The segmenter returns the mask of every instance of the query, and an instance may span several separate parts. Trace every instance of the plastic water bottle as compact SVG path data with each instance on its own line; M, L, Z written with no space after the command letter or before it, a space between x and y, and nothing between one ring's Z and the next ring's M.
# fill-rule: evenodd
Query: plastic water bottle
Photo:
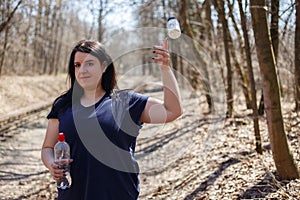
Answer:
M58 136L58 142L55 144L54 149L54 155L55 161L59 166L60 169L63 169L64 173L63 177L59 180L57 182L57 188L63 189L64 190L70 187L72 182L71 180L70 171L69 161L70 157L70 148L68 144L68 143L65 142L65 137L63 133L59 133Z
M180 26L178 20L174 17L169 17L168 19L167 26L168 32L168 36L173 39L176 39L180 37L181 33L181 31Z

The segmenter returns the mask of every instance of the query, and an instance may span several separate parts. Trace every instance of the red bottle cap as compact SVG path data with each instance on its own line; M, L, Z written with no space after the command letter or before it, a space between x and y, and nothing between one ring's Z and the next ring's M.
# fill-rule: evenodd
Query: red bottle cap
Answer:
M58 136L58 141L60 142L64 142L65 141L65 137L63 133L59 133Z

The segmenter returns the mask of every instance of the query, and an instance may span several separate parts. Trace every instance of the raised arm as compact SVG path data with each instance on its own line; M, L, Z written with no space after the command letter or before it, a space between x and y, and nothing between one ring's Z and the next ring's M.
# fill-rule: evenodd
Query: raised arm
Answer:
M158 56L151 58L158 62L160 66L162 80L163 84L164 100L162 101L150 97L147 102L144 110L139 121L147 123L163 123L172 121L179 117L182 113L182 108L180 95L178 85L175 77L170 66L170 55L168 49L168 40L166 37L160 46L154 46L153 53Z

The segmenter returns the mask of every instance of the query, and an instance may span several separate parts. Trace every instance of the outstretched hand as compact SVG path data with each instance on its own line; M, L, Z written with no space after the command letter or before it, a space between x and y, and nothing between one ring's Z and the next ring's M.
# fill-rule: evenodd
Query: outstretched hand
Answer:
M166 37L161 43L160 45L155 45L153 48L153 53L159 56L153 57L151 58L156 61L162 66L166 66L168 67L170 63L170 54L168 50L168 38Z

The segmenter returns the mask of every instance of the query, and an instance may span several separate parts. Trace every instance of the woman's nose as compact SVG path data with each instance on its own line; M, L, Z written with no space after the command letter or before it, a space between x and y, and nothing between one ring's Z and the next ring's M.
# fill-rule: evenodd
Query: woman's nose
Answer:
M87 70L86 66L82 65L81 65L79 69L80 74L81 73L83 73L87 72Z

